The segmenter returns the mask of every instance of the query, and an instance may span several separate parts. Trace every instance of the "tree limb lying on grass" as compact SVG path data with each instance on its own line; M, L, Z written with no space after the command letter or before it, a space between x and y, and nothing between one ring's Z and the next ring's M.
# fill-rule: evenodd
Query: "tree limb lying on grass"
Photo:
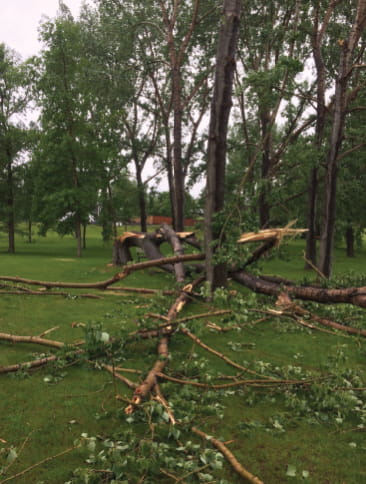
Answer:
M99 289L103 290L126 277L133 272L139 270L143 270L148 268L155 267L170 263L172 264L191 261L202 260L205 258L205 254L189 254L185 255L182 255L147 261L124 266L121 271L115 274L110 278L106 280L92 283L75 283L59 282L34 280L17 277L4 276L0 276L0 280L40 286L48 288L55 288L53 287L61 288L88 289Z
M277 296L282 292L286 292L292 297L299 299L322 303L324 304L345 303L351 304L366 308L366 287L354 287L342 289L328 289L309 286L298 286L286 284L280 284L269 281L263 278L254 276L247 272L243 271L234 271L229 274L234 280L255 292L267 295Z
M211 442L225 457L231 465L236 472L245 479L253 484L265 484L259 478L255 476L244 468L235 457L233 454L222 442L215 438L192 426L192 431L198 435L202 438L207 440Z

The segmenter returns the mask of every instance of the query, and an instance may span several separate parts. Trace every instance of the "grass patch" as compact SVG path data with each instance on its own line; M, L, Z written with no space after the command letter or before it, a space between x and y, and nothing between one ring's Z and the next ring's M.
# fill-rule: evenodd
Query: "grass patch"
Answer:
M219 293L213 303L216 308L230 308L233 312L220 318L197 319L185 324L198 338L244 367L271 378L314 380L310 386L252 387L229 388L218 390L197 388L165 382L160 385L179 423L175 428L169 424L163 407L154 401L147 402L130 418L122 412L127 403L116 399L116 393L128 399L132 392L104 371L82 358L76 363L65 361L36 370L1 375L0 424L0 482L42 461L41 465L9 482L42 484L110 482L113 470L117 482L171 483L175 480L167 475L185 476L185 482L238 483L242 481L214 451L208 442L203 442L189 430L193 425L224 441L234 441L228 447L245 467L267 483L358 484L366 480L364 431L366 422L365 392L349 389L365 387L365 342L359 338L313 332L290 321L272 318L253 325L258 316L251 309L271 307L273 300L240 290L236 297L224 292ZM77 298L73 292L69 297L1 295L0 331L21 335L38 335L51 328L57 328L46 337L68 343L85 338L85 330L74 322L99 328L116 338L125 338L127 333L145 325L153 326L159 323L145 316L150 312L165 315L174 297L122 294L97 300ZM111 245L101 242L99 227L89 228L88 247L82 259L75 258L75 241L70 237L60 238L53 233L30 244L18 237L16 255L1 254L2 274L36 279L83 282L105 279L116 271L108 265L111 259ZM233 382L229 377L244 379L256 377L231 367L181 334L176 334L170 344L171 357L166 371L172 376L212 384ZM97 360L147 372L156 360L156 341L152 339L123 344L99 356ZM303 279L302 241L294 241L282 248L280 254L262 263L262 271L299 280ZM0 341L0 365L9 365L56 353L56 350L29 344L13 344ZM164 289L175 287L172 276L156 269L132 274L124 285ZM341 274L347 269L359 274L366 273L366 254L362 250L354 260L346 260L342 248L336 250L336 273ZM355 311L345 306L327 309L318 305L315 309L346 322L351 313L353 324L366 328L364 311ZM212 309L198 296L184 311L182 316L206 312ZM210 320L224 327L240 324L242 328L220 333L205 327ZM83 445L57 458L45 460L73 447L78 439ZM124 374L137 382L138 374ZM0 237L0 245L4 246L5 237Z

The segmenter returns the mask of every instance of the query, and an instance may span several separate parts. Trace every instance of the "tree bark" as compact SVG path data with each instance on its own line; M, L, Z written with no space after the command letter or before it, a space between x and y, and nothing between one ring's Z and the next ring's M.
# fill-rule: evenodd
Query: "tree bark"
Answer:
M171 245L173 249L175 255L179 256L184 254L184 250L178 236L177 235L174 230L171 229L167 224L163 224L159 231L164 237ZM185 278L185 272L183 263L179 263L174 265L174 270L176 277L177 282L183 282Z
M361 307L366 308L366 287L354 287L343 289L327 289L310 286L298 286L286 284L280 284L255 276L243 271L238 271L230 274L233 279L255 292L268 295L277 296L282 292L284 292L295 298L327 304L333 304L344 303L353 304Z
M345 239L346 237L346 249L347 257L354 257L354 230L352 226L348 226L346 230Z
M344 128L344 124L347 111L347 91L353 70L353 56L366 24L366 0L358 0L355 19L347 39L340 39L339 44L341 51L335 90L333 122L330 138L330 145L326 160L326 164L325 187L323 221L320 243L319 260L319 267L321 271L326 277L330 277L332 270L333 251L336 214L336 203L338 168L338 156L343 140Z
M140 226L142 232L147 232L147 214L146 207L145 192L144 185L142 179L142 172L140 164L135 160L136 177L138 194L138 198L140 218Z
M216 60L216 67L213 99L211 105L207 161L206 201L204 226L205 234L206 267L207 279L212 290L226 283L226 264L215 264L213 258L215 249L213 245L220 236L220 228L214 218L224 209L224 195L228 124L232 101L232 90L235 67L235 60L240 22L241 0L224 0L224 6L221 27L220 27Z
M13 175L10 149L7 154L8 154L7 173L7 226L8 236L8 252L12 254L15 253L15 226L14 203L14 198Z

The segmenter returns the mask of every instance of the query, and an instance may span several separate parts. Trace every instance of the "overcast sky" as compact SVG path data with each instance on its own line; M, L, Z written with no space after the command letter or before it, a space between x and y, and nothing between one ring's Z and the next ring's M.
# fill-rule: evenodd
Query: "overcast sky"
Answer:
M59 5L59 0L0 0L0 42L5 44L20 54L23 59L35 54L39 51L40 47L38 40L38 28L43 15L52 18L56 16ZM64 0L64 2L70 9L73 15L77 18L83 0Z

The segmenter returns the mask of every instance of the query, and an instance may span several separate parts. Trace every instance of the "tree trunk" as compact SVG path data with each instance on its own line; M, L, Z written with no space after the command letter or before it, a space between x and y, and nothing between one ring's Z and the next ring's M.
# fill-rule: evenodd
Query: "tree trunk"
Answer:
M322 229L320 242L319 267L321 271L326 277L330 277L332 270L333 249L336 215L336 201L338 170L338 156L343 140L344 124L347 108L347 91L349 83L353 70L353 55L366 23L366 0L358 0L354 24L347 39L340 39L339 44L341 50L339 67L335 90L333 122L330 139L330 145L326 160L326 168L324 196L324 207Z
M311 175L310 180L308 194L309 198L308 203L308 210L307 225L308 231L306 235L306 257L312 264L316 265L317 252L316 245L316 236L317 206L318 184L318 170L315 166L311 171ZM310 266L307 262L305 265L305 269L310 269Z
M83 225L82 241L82 245L83 249L86 249L86 237L87 225L85 222Z
M174 201L173 210L175 214L173 227L175 231L184 231L184 177L182 163L182 124L181 87L181 75L179 66L174 66L172 72L173 107L174 113L173 142L173 172L174 194Z
M7 219L8 241L8 252L12 254L15 253L15 228L14 205L13 178L13 175L11 161L11 155L12 154L8 153L9 159L7 166Z
M270 147L271 145L271 137L268 132L271 128L269 124L270 115L266 112L261 114L261 120L262 138L264 141L262 156L261 179L262 184L259 199L259 212L260 228L264 229L269 227L270 217L270 206L268 201L269 187L270 187L269 178L271 163Z
M32 244L32 221L29 217L28 224L28 243Z
M354 230L352 226L348 226L346 230L345 236L346 242L346 249L347 257L354 257Z
M211 106L207 160L206 200L204 225L205 235L206 271L211 290L226 284L226 267L225 263L215 264L213 259L214 251L213 242L217 248L220 244L216 242L220 235L220 229L215 222L214 217L224 209L224 195L228 124L232 101L232 90L235 67L235 55L237 47L240 20L241 0L224 0L223 12L219 34L217 51L214 90Z
M314 26L312 38L312 51L317 74L317 116L316 121L315 144L316 149L320 154L324 139L324 131L326 111L325 100L325 84L326 78L325 67L322 54L322 43L334 6L330 5L321 26L319 24L319 5L315 8L314 21ZM319 156L316 165L312 167L310 174L307 222L307 226L308 230L306 240L306 259L316 266L317 260L316 235L317 211L318 189L319 184L318 175L318 165L321 161ZM305 262L305 269L310 269L311 265Z
M75 235L77 242L77 257L81 257L82 255L82 241L81 224L80 215L77 213L75 216Z
M135 164L136 176L138 195L138 199L140 218L140 226L142 232L147 232L147 216L146 205L144 185L142 179L142 173L141 166L135 158Z

